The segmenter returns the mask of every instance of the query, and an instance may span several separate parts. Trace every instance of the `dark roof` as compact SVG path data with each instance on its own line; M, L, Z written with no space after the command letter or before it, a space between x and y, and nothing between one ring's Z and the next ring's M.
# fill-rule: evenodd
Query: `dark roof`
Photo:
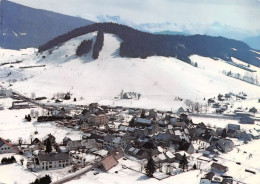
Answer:
M213 176L214 178L215 173L214 172L211 172L207 173L204 177L207 179L212 180Z
M191 143L184 142L182 146L182 149L185 151L187 151L191 145Z
M111 155L117 160L118 160L123 157L124 157L124 152L122 148L121 147L116 149L115 149L111 151L110 152Z
M51 153L47 154L43 153L39 153L38 157L39 161L56 161L65 160L69 160L70 158L68 154L64 153Z
M150 141L149 141L145 143L144 143L142 147L146 149L155 149L156 147L154 143Z
M211 168L213 168L219 170L227 170L227 167L220 164L214 162L214 163L211 164Z
M42 142L37 138L36 138L31 142L34 144L38 144L36 143Z

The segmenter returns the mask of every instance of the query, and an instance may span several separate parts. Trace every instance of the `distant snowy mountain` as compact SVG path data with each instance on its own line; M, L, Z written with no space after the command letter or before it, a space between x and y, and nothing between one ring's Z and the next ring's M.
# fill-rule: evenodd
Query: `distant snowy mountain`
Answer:
M240 29L226 25L222 24L219 22L215 22L211 24L194 24L190 23L188 24L182 23L184 24L179 24L172 22L150 23L148 23L136 24L130 21L123 19L119 16L116 16L104 15L102 16L97 16L97 20L100 22L112 22L126 25L137 29L142 31L151 32L162 32L168 31L186 34L187 35L192 35L197 34L213 36L220 36L232 39L241 40L242 40L251 36L252 35L256 35L259 33L255 32L252 32L245 29Z
M14 3L6 0L2 0L0 3L0 24L0 47L4 48L13 49L18 49L30 47L37 47L47 41L57 36L65 33L75 28L82 26L88 25L93 23L93 22L83 19L64 15L48 11L36 9L31 8Z

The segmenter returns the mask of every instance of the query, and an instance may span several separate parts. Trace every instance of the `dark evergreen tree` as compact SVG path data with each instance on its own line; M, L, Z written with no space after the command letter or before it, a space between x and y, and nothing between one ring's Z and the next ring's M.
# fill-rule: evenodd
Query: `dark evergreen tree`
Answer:
M224 128L221 135L222 138L226 138L227 136L227 130Z
M77 48L76 50L76 54L77 56L81 56L85 54L89 53L89 52L91 49L93 41L91 40L83 40Z
M27 119L30 123L31 120L31 118L30 114L28 114Z
M147 176L152 177L153 177L153 175L156 170L155 164L151 156L148 160L148 162L146 166L145 167L145 171Z
M93 47L93 59L97 59L99 55L99 53L102 49L104 40L104 35L103 31L99 30L101 31L98 31L98 32L95 43Z
M129 125L130 127L134 127L135 125L134 119L136 119L134 117L130 120Z
M197 168L196 164L194 164L193 167L194 170L198 169Z
M179 163L179 167L180 169L181 167L184 172L186 168L187 170L188 166L188 161L185 153L182 157L182 158Z
M145 115L145 110L142 110L141 115L140 117L143 118L147 117Z
M51 182L51 177L49 175L45 175L45 176L41 178L37 178L35 181L30 183L31 184L50 184Z
M47 138L46 143L46 148L45 152L47 153L51 153L52 152L52 148L51 139L49 138Z

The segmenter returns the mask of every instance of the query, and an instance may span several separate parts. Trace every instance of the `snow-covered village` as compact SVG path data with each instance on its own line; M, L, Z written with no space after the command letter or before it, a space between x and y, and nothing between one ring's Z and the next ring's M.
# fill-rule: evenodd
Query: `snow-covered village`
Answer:
M132 183L157 184L260 184L260 48L258 19L249 21L244 14L249 11L259 18L260 3L253 0L237 2L220 0L216 3L199 0L197 4L190 0L186 2L162 0L161 5L155 4L153 0L133 1L131 5L126 1L112 0L110 4L103 0L97 2L77 0L59 1L60 6L49 0L40 0L36 3L32 0L0 0L0 184L77 184L90 183L105 184ZM173 12L165 7L175 7L176 12L168 18L151 11L159 8L162 14L169 15ZM239 24L232 17L238 17L233 11L236 7L241 12ZM219 7L229 16L224 18L219 15ZM186 8L190 10L191 16L185 17ZM194 8L201 9L202 15L198 15ZM245 29L245 22L250 29Z

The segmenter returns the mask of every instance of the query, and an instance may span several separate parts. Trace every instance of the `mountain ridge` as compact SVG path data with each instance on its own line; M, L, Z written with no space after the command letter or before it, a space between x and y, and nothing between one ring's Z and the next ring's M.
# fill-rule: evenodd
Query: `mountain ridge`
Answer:
M247 44L243 42L222 37L215 37L203 35L193 35L189 36L177 35L158 35L139 31L130 27L113 23L97 23L90 25L77 28L67 33L57 37L44 44L39 47L39 52L45 51L61 44L73 38L92 32L100 30L107 33L115 34L120 37L123 41L120 45L120 57L144 58L157 55L157 56L174 57L190 64L189 56L193 55L197 55L214 58L219 58L228 61L232 61L231 58L232 57L245 61L256 66L260 66L259 58L259 54L251 51L252 50Z
M0 36L0 47L8 49L19 49L31 47L37 47L45 42L55 37L65 33L80 26L92 24L94 22L79 18L39 9L35 9L12 2L6 0L2 0L0 3L0 21L1 25Z

